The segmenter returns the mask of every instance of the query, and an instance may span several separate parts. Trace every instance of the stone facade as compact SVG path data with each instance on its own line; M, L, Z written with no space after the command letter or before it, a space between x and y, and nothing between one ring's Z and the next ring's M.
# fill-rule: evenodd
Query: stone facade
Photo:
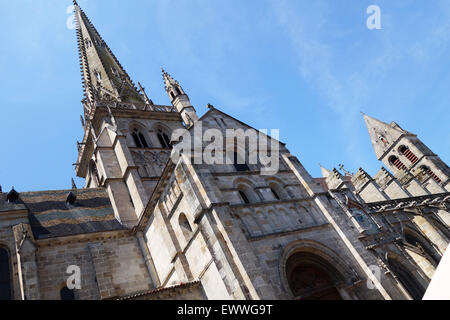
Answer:
M75 2L81 63L85 90L84 109L84 137L78 148L77 175L86 179L85 188L81 189L19 193L0 193L0 249L6 252L10 283L0 283L0 288L14 299L239 299L421 299L449 242L450 169L413 134L404 130L396 123L388 124L364 115L376 156L386 165L373 178L362 169L353 174L322 168L323 178L313 178L283 143L269 137L269 149L278 154L279 169L275 175L263 175L263 163L208 164L183 153L176 162L171 159L172 150L180 141L171 139L176 129L185 129L193 140L197 139L196 132L204 133L212 129L225 135L227 129L250 130L249 126L209 105L209 111L199 118L180 84L163 70L163 79L173 106L156 106L147 96L143 88L137 89L125 71L84 13ZM80 269L80 288L69 288L70 265ZM199 151L207 149L207 143L200 141ZM236 146L249 153L250 145Z

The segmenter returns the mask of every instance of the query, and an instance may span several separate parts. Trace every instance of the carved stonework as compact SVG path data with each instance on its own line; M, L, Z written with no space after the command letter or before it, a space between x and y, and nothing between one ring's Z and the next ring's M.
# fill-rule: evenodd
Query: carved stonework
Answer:
M170 156L170 152L165 150L141 150L135 150L131 152L135 164L139 167L138 171L141 177L145 178L152 177L159 177L162 173L162 172L168 161Z

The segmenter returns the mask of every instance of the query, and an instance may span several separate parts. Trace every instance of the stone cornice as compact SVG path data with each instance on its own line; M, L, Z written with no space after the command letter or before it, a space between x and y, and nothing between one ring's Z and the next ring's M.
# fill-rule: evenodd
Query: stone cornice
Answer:
M159 288L152 290L142 292L118 298L114 298L114 299L119 300L131 300L139 297L148 296L153 296L169 294L179 294L184 292L187 290L191 290L200 286L200 281L196 280L191 282L186 283L182 283L178 285L163 288ZM163 297L166 298L168 297Z
M270 206L280 204L284 204L295 203L300 202L313 201L313 197L308 197L306 198L289 199L285 200L265 201L258 202L246 204L230 204L231 209L232 208L249 208L265 206Z
M75 243L79 243L95 241L100 241L112 239L116 239L126 237L133 236L130 229L124 229L122 230L116 230L99 232L89 233L59 237L55 237L46 239L40 239L36 240L38 247L48 247L57 246L65 244Z
M316 225L303 227L292 230L290 230L275 232L257 236L251 236L247 235L247 239L251 242L262 240L273 237L278 237L297 233L308 232L321 229L327 228L331 226L331 224L329 223L323 223L325 224L320 224Z
M435 204L439 204L445 202L450 202L450 191L445 193L435 194L420 196L398 199L394 199L385 201L370 203L366 203L371 213L377 213L381 212L394 211Z

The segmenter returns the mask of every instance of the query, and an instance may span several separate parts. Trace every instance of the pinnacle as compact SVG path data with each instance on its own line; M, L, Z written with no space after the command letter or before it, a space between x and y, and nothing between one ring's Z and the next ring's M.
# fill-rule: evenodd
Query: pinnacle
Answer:
M330 172L331 171L327 169L320 164L319 165L321 169L322 177L326 178L327 177L329 176Z
M77 12L76 19L78 27L77 30L77 38L80 62L80 68L82 72L82 80L84 87L85 94L90 100L95 99L100 99L100 96L96 97L92 96L91 88L96 82L91 79L90 66L97 65L104 76L102 86L110 92L114 92L114 96L122 98L126 97L130 97L131 100L144 102L144 98L142 98L134 84L124 68L120 63L89 19L79 6L76 0L73 1ZM116 92L117 88L115 86L114 79L110 76L108 72L112 68L116 69L127 80L122 85L129 89L130 94L122 96L122 92ZM99 50L104 52L104 54L88 55L86 50L91 50L99 52ZM90 45L86 48L85 41L89 41Z

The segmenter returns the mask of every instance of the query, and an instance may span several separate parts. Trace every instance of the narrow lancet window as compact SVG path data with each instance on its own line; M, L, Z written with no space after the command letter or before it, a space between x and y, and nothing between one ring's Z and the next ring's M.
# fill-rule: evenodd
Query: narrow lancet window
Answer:
M168 135L160 129L158 129L158 131L157 136L160 143L163 148L170 148L170 140Z

